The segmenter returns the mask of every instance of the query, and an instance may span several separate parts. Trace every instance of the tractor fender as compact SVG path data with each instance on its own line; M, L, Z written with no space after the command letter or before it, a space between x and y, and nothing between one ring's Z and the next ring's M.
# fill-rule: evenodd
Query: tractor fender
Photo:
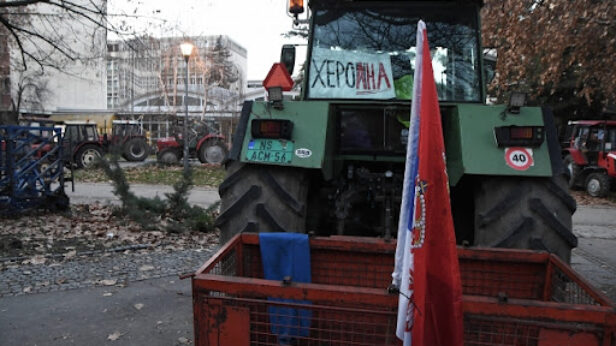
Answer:
M73 152L72 155L75 155L83 146L88 145L93 145L98 147L102 150L104 151L104 147L102 147L101 143L97 141L85 141L79 143L73 147L72 148Z
M519 114L501 116L506 112L505 105L461 104L449 106L441 106L446 149L447 167L450 185L455 187L464 175L535 177L552 177L553 173L564 171L560 156L561 152L560 146L550 123L551 117L548 110L537 107L522 107ZM495 128L509 126L542 126L545 130L545 139L540 145L516 147L499 146L496 139ZM526 154L527 160L513 162L512 158L515 152L521 152ZM521 162L530 162L530 165L520 166L514 165Z
M230 160L239 161L242 148L248 125L248 121L253 107L254 101L245 101L242 108L240 117L239 122L235 130L232 140L232 146L228 156Z
M581 150L573 148L566 148L563 153L563 156L570 155L576 164L580 166L584 166L588 165L588 162L585 157Z
M211 139L218 140L224 142L225 138L224 136L216 134L208 134L200 139L197 144L196 149L198 151L199 151L202 145L209 140L213 140Z
M606 167L608 175L612 177L616 177L616 151L611 151L613 152L609 152L600 159L604 162L602 162L601 167Z
M284 101L280 108L274 108L267 102L245 102L233 139L233 145L228 159L250 164L263 165L272 165L310 169L320 169L325 177L332 177L333 156L335 152L335 130L334 117L330 116L330 102L312 100L308 101ZM254 120L264 120L285 121L291 124L290 140L281 135L279 138L259 137L253 137L252 126ZM274 147L278 149L270 149Z
M590 165L582 168L582 171L581 176L586 177L590 174L595 173L602 173L606 174L608 173L606 169L602 167L591 165Z
M176 141L174 137L165 137L157 140L156 144L158 151L159 152L167 148L173 148L180 147L180 144Z

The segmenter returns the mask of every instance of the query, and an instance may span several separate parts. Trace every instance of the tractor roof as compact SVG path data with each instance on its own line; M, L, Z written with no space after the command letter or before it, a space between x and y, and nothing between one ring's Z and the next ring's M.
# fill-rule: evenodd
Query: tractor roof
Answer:
M66 125L90 125L95 126L98 125L94 122L85 121L81 120L68 120L64 121L65 126Z
M405 0L407 1L399 0L341 0L337 0L337 1L344 2L348 3L349 2L358 2L356 3L365 2L370 2L375 3L384 2L393 3L398 2L402 3L417 2L429 3L432 2L436 3L441 2L441 3L445 2L468 3L478 4L479 6L483 6L484 2L483 0L434 0L430 1L422 0ZM330 4L336 1L328 0L310 0L309 6L310 5L318 3L325 4Z
M140 123L139 121L135 120L113 120L112 123L115 124L132 124L139 125Z
M577 121L569 121L568 125L579 125L592 126L596 126L606 124L611 127L612 126L616 126L616 120L579 120Z

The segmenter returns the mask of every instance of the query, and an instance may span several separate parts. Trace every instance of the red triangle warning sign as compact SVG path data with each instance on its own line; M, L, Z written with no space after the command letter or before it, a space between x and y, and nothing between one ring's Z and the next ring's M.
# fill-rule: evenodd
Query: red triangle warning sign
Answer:
M294 83L285 66L281 63L274 63L268 74L263 82L263 86L267 89L274 87L281 87L283 91L290 91L292 88Z

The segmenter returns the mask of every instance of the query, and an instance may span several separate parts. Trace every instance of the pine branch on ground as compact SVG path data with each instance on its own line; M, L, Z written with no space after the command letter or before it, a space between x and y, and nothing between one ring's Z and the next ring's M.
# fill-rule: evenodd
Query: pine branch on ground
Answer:
M190 169L183 174L181 179L174 184L174 192L165 194L166 199L162 200L158 196L154 198L145 198L134 195L130 190L130 186L123 171L118 162L118 155L111 155L110 161L101 158L99 165L108 178L112 180L114 188L113 193L119 197L122 204L118 212L136 222L146 229L163 228L170 232L179 233L191 230L203 232L214 231L215 212L218 208L218 202L206 209L196 206L191 206L188 202L188 196L192 185L192 173Z

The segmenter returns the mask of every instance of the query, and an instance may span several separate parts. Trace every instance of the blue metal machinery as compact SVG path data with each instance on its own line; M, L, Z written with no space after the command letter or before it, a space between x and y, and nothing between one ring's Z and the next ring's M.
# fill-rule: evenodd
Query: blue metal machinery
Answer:
M0 126L0 214L8 214L21 212L36 208L45 208L51 210L63 210L68 208L69 201L64 191L64 164L62 154L62 136L60 128L49 127L15 126Z

